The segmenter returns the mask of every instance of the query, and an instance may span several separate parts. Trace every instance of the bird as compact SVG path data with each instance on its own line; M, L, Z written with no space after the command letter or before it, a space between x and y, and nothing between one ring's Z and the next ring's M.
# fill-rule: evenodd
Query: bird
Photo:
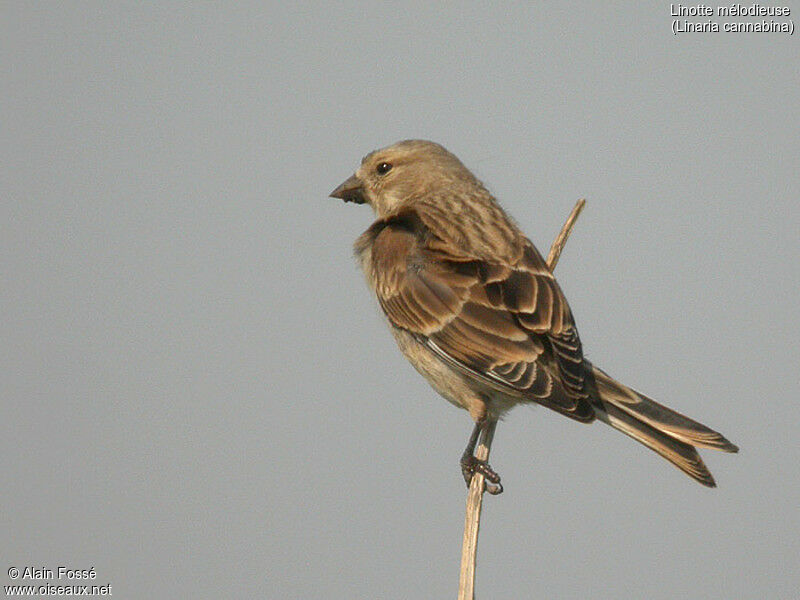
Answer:
M454 405L467 411L475 423L459 464L467 486L477 472L485 476L485 490L495 495L503 491L500 475L487 462L474 456L479 433L518 404L540 404L582 424L600 420L651 449L701 484L715 488L715 480L697 452L698 447L737 453L738 448L716 431L665 406L613 379L585 357L573 314L560 287L540 253L479 179L442 145L426 140L404 140L365 155L355 173L332 191L329 196L357 204L368 204L375 213L375 222L355 241L354 252L402 353L439 394Z

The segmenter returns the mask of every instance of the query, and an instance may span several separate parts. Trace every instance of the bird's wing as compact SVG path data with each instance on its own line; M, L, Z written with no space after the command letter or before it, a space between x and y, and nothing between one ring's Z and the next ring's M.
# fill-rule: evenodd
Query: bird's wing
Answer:
M538 253L528 241L516 265L508 265L463 255L451 244L445 244L417 213L408 211L403 214L376 222L365 234L371 241L371 274L380 304L393 325L411 332L444 360L462 371L506 393L534 400L576 419L586 421L595 418L584 387L582 351L570 310L557 284Z

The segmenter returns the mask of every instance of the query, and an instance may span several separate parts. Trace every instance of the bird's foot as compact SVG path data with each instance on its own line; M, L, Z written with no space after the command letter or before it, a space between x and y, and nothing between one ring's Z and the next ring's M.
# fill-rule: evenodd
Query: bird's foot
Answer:
M463 476L468 488L470 486L473 476L479 473L484 476L484 488L486 492L493 495L497 495L503 493L503 488L499 474L493 470L487 461L478 459L473 455L464 455L461 460L461 467Z

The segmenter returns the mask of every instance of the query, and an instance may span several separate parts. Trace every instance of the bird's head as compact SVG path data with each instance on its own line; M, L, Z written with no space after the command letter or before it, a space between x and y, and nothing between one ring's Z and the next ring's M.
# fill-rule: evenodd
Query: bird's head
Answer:
M401 207L410 205L417 199L458 186L480 184L456 157L439 144L423 140L405 140L379 150L374 151L363 158L360 166L354 174L335 189L329 196L358 204L368 203L380 218L397 212Z

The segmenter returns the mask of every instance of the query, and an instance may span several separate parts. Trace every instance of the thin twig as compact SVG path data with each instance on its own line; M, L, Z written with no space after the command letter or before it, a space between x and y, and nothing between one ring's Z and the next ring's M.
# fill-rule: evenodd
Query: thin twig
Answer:
M458 600L473 600L478 536L479 532L483 494L485 490L484 477L481 473L475 473L472 478L467 498L461 565ZM547 265L551 272L555 269L562 251L576 221L585 204L585 200L580 198L577 202L551 247L547 260ZM496 421L491 421L484 427L475 455L479 460L488 460L496 426Z

